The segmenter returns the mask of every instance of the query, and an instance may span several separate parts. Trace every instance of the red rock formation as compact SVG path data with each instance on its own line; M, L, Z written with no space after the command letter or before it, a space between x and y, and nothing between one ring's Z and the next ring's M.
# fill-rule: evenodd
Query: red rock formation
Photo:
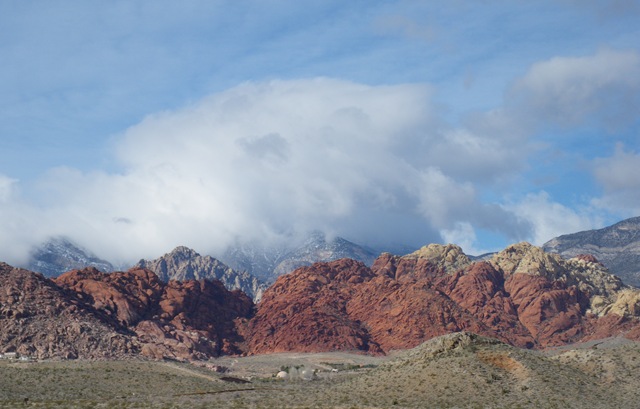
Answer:
M257 308L244 293L227 291L220 282L207 280L163 283L152 272L142 269L106 274L91 268L67 272L53 281L36 274L0 263L0 352L15 350L42 358L116 358L141 354L151 358L204 359L222 354L261 353L292 351L309 352L341 350L380 353L414 347L435 336L464 330L499 339L517 346L539 348L620 335L640 341L640 291L624 286L590 258L563 260L525 243L509 247L488 261L471 263L457 247L431 245L405 257L382 254L370 268L359 262L345 259L304 267L280 278L265 293Z
M603 273L597 271L587 274L584 269L572 274L573 264L546 255L532 246L524 244L506 249L495 257L495 262L466 263L455 251L446 246L446 257L440 257L432 247L421 253L438 256L433 261L417 253L402 257L384 254L375 261L371 269L351 260L341 260L304 267L278 279L274 285L266 291L255 316L249 324L249 351L253 353L296 351L360 350L367 353L411 348L435 336L463 330L497 338L516 346L542 348L576 342L598 336L626 334L633 339L640 334L638 318L609 314L599 318L587 312L591 306L590 294ZM622 306L629 312L635 299L628 295ZM463 268L455 271L448 260ZM586 294L578 286L590 290Z
M347 309L347 304L360 284L373 278L375 274L362 263L347 258L328 263L317 263L310 267L303 267L292 274L281 276L264 295L255 317L249 325L249 351L255 353L293 351L308 352L339 350L357 350L375 353L381 352L380 347L375 343L370 342L370 336L366 329L357 321L350 318Z
M50 280L39 274L0 263L0 352L13 351L35 358L75 358L92 359L121 358L139 353L139 345L132 337L132 333L112 318L78 298L75 293L59 287Z
M251 338L248 347L252 353L298 351L356 350L372 353L413 347L427 339L450 332L465 330L486 334L497 334L437 289L431 287L430 282L442 273L426 262L417 260L404 260L384 254L374 265L376 273L361 263L346 259L304 267L286 276L280 277L272 287L267 290L250 325Z
M520 347L535 347L535 342L525 324L520 321L518 310L505 287L504 277L490 264L486 262L479 262L473 264L466 269L444 277L437 285L450 299L478 319L488 328L495 332L497 338Z
M127 272L116 272L108 274L91 267L80 270L73 270L63 274L53 280L59 285L75 291L80 298L91 304L97 309L102 310L116 318L123 326L135 326L138 322L151 313L154 307L159 301L164 289L164 285L155 274L147 270L140 269Z
M142 353L153 358L171 357L182 359L201 359L222 354L232 354L241 352L238 346L243 340L236 330L235 319L247 319L252 315L253 303L245 294L237 291L229 292L218 280L210 281L206 280L162 283L152 271L141 269L133 269L127 272L104 273L92 268L67 272L56 279L58 284L76 292L77 297L91 303L94 308L105 311L109 315L117 319L121 324L134 330L142 344Z

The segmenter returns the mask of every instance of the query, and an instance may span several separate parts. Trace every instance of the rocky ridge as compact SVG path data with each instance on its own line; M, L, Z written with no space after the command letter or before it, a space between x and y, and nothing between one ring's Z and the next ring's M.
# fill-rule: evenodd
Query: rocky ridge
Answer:
M55 277L65 272L70 270L88 267L93 267L104 272L110 272L115 270L114 266L109 262L98 257L87 250L81 248L66 238L62 237L55 237L48 240L40 246L34 249L31 254L28 262L24 267L28 270L40 273L47 277Z
M17 350L39 357L102 358L142 355L156 359L165 358L198 360L223 354L257 354L289 351L294 352L349 351L383 354L396 350L412 348L429 339L454 332L466 331L497 339L515 346L530 348L544 348L616 336L640 341L640 290L626 286L592 256L581 256L567 260L526 243L518 243L496 254L490 260L471 262L457 245L430 245L403 257L383 253L371 266L349 259L315 263L278 278L257 306L241 291L228 291L220 281L202 279L164 282L150 270L138 268L125 272L103 273L94 268L70 271L53 280L25 270L0 265L0 351Z
M143 269L132 269L128 272L102 273L94 268L66 272L55 280L59 286L74 291L78 297L96 309L102 311L135 333L141 345L141 354L154 358L167 357L190 360L204 359L212 356L241 353L238 345L243 341L236 328L237 320L249 319L253 311L253 304L247 295L240 291L229 292L220 281L201 280L171 281L164 283L151 271Z
M594 256L608 268L610 272L621 278L625 283L640 288L640 217L634 217L601 229L585 231L564 235L554 238L543 245L543 249L548 252L558 253L565 258L571 258L581 254L590 254Z
M498 339L513 345L531 348L542 348L601 337L623 334L638 340L640 292L624 285L593 258L586 257L564 260L527 243L520 243L495 254L490 261L471 262L457 246L430 245L404 257L382 254L371 267L352 260L341 260L304 267L278 279L266 292L254 318L250 323L249 349L255 353L289 351L329 351L337 348L377 353L413 347L430 338L452 332L469 331Z
M254 306L249 297L239 291L230 292L218 281L206 280L162 283L152 271L139 269L126 272L104 273L92 268L70 271L51 281L39 274L0 263L0 352L13 351L36 358L119 359L141 355L156 359L169 358L184 360L196 360L226 354L236 354L242 352L243 339L236 329L252 316Z
M258 244L248 244L232 246L220 257L225 263L240 271L246 271L260 278L268 283L273 283L277 277L289 273L297 268L310 265L316 262L329 261L348 258L361 261L370 266L378 256L376 252L339 237L328 239L323 233L314 232L301 244L292 246L289 242L285 245L265 247Z
M39 274L0 263L0 352L17 352L23 355L40 358L120 359L140 352L140 345L132 337L132 332L105 313L92 307L74 293L58 286L53 282Z
M202 256L195 251L184 246L180 246L156 260L141 260L132 268L137 269L148 269L154 272L162 281L167 282L171 280L181 281L190 280L220 280L228 290L240 290L247 294L256 302L260 300L267 286L254 276L244 271L236 271L218 260L210 256Z

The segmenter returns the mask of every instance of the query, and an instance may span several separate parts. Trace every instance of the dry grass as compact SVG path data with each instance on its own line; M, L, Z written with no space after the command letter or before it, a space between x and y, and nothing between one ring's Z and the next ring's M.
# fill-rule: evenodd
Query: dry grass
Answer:
M79 361L0 364L0 408L36 407L45 408L282 408L450 408L554 408L633 408L640 400L640 344L560 351L552 355L519 349L479 338L469 343L445 346L429 343L401 354L393 359L344 354L284 354L216 360L215 364L229 367L231 372L222 375L187 364L137 361L127 362L83 362ZM319 377L313 381L279 381L272 376L283 366L302 366L318 370ZM239 384L221 381L222 376L252 378L251 383ZM336 373L330 370L335 367L351 369Z

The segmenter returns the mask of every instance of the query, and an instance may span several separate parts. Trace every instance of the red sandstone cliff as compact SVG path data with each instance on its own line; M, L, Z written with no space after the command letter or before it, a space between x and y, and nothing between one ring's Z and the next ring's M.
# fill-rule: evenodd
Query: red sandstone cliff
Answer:
M472 262L455 246L430 245L411 255L400 257L384 254L379 257L370 269L360 263L347 259L300 268L287 276L280 277L265 293L249 326L249 351L253 353L297 351L356 350L373 353L413 347L433 337L447 333L464 330L497 338L516 346L542 348L606 336L625 334L635 340L640 327L640 292L625 287L592 258L584 257L566 261L525 243L506 248L489 262Z
M203 359L221 354L262 353L290 351L308 352L342 350L380 353L413 347L435 336L465 330L492 337L520 347L540 348L619 335L640 341L640 290L625 286L592 257L581 256L567 261L524 242L507 248L488 261L472 262L455 246L430 245L408 256L381 255L370 268L359 262L348 259L313 264L281 277L265 292L261 303L256 306L240 291L229 292L219 281L206 280L162 283L153 272L142 269L106 274L92 268L68 272L54 280L0 263L0 352L15 351L41 358L119 358L141 354L150 358Z
M206 280L162 283L152 271L142 269L106 274L92 268L67 272L54 280L61 286L75 291L78 297L91 304L95 308L104 311L135 332L140 343L143 355L155 358L170 357L182 359L202 359L223 354L234 354L242 352L239 346L243 340L236 330L236 320L248 319L253 311L253 302L244 293L237 291L229 292L221 282Z

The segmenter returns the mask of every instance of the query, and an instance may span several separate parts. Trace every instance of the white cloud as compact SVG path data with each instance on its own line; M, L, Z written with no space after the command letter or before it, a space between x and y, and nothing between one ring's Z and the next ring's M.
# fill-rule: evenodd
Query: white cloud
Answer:
M448 175L459 180L469 181L481 185L489 185L505 180L517 174L526 166L526 162L521 159L527 155L528 143L514 131L507 134L502 134L502 124L497 123L489 112L483 119L483 123L474 123L464 128L456 128L443 131L439 138L433 140L425 151L423 156L432 166L436 166Z
M636 120L640 114L640 54L636 51L619 51L608 49L601 49L596 54L582 57L556 57L533 65L524 77L517 81L509 92L507 104L512 109L517 109L522 118L534 118L538 125L552 123L564 126L570 126L587 122L598 121L611 130Z
M529 123L520 121L522 113L510 98L503 107L475 115L458 128L445 124L432 102L432 88L422 85L373 86L324 78L246 83L199 100L182 109L153 114L121 134L114 142L119 173L83 172L69 168L54 168L42 179L36 196L39 207L30 206L28 222L21 222L35 232L30 240L19 241L24 247L47 235L65 235L97 254L115 262L130 262L142 257L155 257L177 245L186 245L206 253L216 254L237 240L282 240L317 229L365 243L386 244L382 239L420 245L428 241L453 240L476 252L476 229L497 233L511 240L529 239L538 245L556 235L594 226L593 220L555 202L545 193L527 195L520 203L505 205L482 197L500 197L526 166L535 143ZM638 55L603 50L596 55L579 59L561 58L537 64L511 91L510 96L537 108L531 115L535 121L544 121L548 103L572 121L583 120L607 89L635 85L634 79L623 79L623 75L636 72ZM5 209L18 209L12 181L0 179L0 198ZM0 232L5 243L23 227L19 223L9 224L4 214L2 224L12 226ZM577 91L558 102L555 94L575 87ZM568 73L577 69L577 79Z
M411 85L373 87L330 79L317 79L244 84L204 99L179 111L154 114L125 132L116 143L117 157L123 167L121 173L83 172L68 168L53 168L40 182L39 201L46 204L40 220L50 234L67 235L102 257L117 261L156 256L179 244L191 246L203 252L217 252L239 237L246 240L288 238L318 228L344 235L373 234L398 238L403 235L381 231L390 225L379 218L400 219L420 217L417 205L422 189L421 169L405 161L401 154L411 145L429 137L430 91L428 87ZM411 234L410 240L437 239L429 229ZM353 216L360 213L376 216L378 221ZM351 218L357 219L362 226L353 226Z
M471 224L467 222L458 222L450 229L445 229L441 231L441 235L445 243L452 243L460 246L467 255L480 255L490 252L486 250L476 248L477 242L477 238L475 230Z
M40 236L64 234L102 257L118 262L157 256L177 245L187 245L206 253L217 253L236 240L286 240L317 228L365 243L386 244L393 241L417 245L439 240L441 232L463 223L499 231L508 236L520 236L527 227L499 206L482 204L471 181L479 175L512 171L495 165L494 160L478 161L435 159L429 148L453 155L459 148L464 159L499 148L493 141L483 146L481 137L454 130L450 137L443 138L434 116L429 87L418 85L372 86L321 78L308 80L247 83L206 98L180 110L151 115L122 134L116 142L116 159L123 165L120 173L84 172L69 168L53 168L40 182L38 202L44 205L34 218L43 227ZM510 156L500 148L495 162ZM442 163L443 169L430 165Z
M17 180L8 177L8 176L0 174L0 203L5 203L9 201L13 195L13 191L15 187Z
M42 233L42 228L38 221L40 219L38 211L36 208L24 202L20 197L18 189L19 185L17 180L10 178L5 175L0 174L0 248L3 256L0 260L11 264L18 265L27 259L31 245L44 237Z
M637 216L640 212L640 179L638 175L640 171L640 154L632 151L626 151L622 145L618 144L613 155L609 157L602 158L598 158L593 161L593 173L597 182L603 187L603 195L593 201L594 205L628 216Z
M551 239L560 235L601 227L602 221L592 212L587 209L583 211L577 211L554 201L545 191L527 194L521 201L504 206L514 213L521 219L529 222L533 229L532 234L530 239L533 245L541 245Z

